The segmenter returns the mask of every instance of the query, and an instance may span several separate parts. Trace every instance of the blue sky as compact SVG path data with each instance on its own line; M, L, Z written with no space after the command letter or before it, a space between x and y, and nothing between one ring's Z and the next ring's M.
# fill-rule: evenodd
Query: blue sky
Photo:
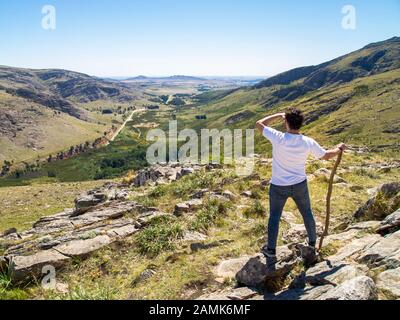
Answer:
M0 0L0 65L39 68L62 68L100 76L168 75L176 74L197 75L250 75L269 76L299 66L317 64L360 48L369 43L383 40L400 35L400 0L302 0L282 0L278 1L260 0L43 0ZM342 29L342 6L351 4L356 8L357 23L355 31ZM42 7L48 4L56 7L56 31L44 30L41 25L42 17Z

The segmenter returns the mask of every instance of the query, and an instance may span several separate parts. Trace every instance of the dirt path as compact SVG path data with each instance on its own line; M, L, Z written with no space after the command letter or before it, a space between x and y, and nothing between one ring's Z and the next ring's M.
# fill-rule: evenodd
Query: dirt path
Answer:
M115 139L125 127L128 122L132 120L134 114L146 110L144 109L137 109L132 112L125 121L113 135L109 140L109 142L111 142L115 140Z

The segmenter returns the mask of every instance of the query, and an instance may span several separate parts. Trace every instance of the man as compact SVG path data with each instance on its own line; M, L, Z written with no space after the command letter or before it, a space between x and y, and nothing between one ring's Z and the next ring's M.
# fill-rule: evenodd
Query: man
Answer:
M315 248L317 238L316 229L316 225L311 206L305 167L306 161L309 155L313 155L316 159L327 160L331 159L335 157L345 150L345 144L341 144L336 148L328 151L324 149L313 139L305 136L299 132L304 122L304 118L301 111L292 108L285 113L281 113L269 116L257 122L257 129L272 143L273 149L272 177L269 194L270 214L268 228L268 242L261 252L268 258L275 258L280 221L283 209L288 198L292 198L295 202L303 218L309 240L308 245ZM286 133L278 131L269 126L276 120L284 120L286 127Z

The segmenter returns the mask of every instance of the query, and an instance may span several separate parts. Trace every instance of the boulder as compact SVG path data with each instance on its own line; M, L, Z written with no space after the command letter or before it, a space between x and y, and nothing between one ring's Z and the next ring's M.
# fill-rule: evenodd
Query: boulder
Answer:
M361 207L354 213L354 218L358 219L367 220L380 220L386 217L390 213L394 211L386 212L388 210L396 210L400 205L400 183L394 182L381 185L378 189L376 195L370 199Z
M93 207L98 205L101 203L105 202L108 198L106 193L100 192L96 192L98 193L86 194L82 195L75 199L75 210L74 215L77 215L82 214L86 212Z
M61 267L67 263L70 259L70 258L53 249L49 249L51 250L40 251L32 255L26 256L12 256L10 259L9 269L12 280L17 282L21 281L25 281L33 277L37 278L41 276L43 266L49 265L55 268Z
M344 282L340 285L330 290L326 293L320 296L319 300L353 300L357 301L364 300L378 300L378 291L376 286L373 280L366 276L360 276Z
M387 268L396 268L400 267L400 231L396 232L384 238L365 249L359 256L357 260L362 263L367 264L371 268L376 267L383 266Z
M400 298L400 268L395 268L397 269L388 270L383 272L377 277L377 281L376 284L378 288L379 289L390 299L396 299Z
M400 209L397 210L397 211L392 214L388 216L382 221L377 229L377 232L384 235L385 234L392 233L400 229Z
M236 274L244 267L251 257L249 256L243 256L243 257L232 259L227 260L223 261L216 267L214 271L214 275L218 278L235 278Z
M265 287L270 290L276 290L280 283L287 274L298 264L299 260L288 247L279 247L277 250L278 254L276 259L267 259L263 254L259 254L249 259L240 271L236 275L236 280L241 284L252 287Z
M74 240L56 247L54 249L65 256L72 257L86 257L91 253L101 248L110 244L113 240L107 235L99 236L92 239L82 240Z

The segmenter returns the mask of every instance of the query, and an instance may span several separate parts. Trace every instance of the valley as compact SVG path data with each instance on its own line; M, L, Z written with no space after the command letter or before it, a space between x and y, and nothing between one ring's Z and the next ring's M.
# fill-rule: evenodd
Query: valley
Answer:
M361 300L400 299L400 294L389 278L399 276L399 237L398 210L400 206L400 38L396 37L366 47L320 65L297 68L261 81L230 79L204 79L193 77L100 79L65 71L41 71L0 68L0 160L31 161L102 136L107 128L117 127L105 145L63 160L51 162L42 161L33 169L16 175L11 173L0 178L0 233L0 258L5 257L0 267L9 269L0 276L0 299L215 299L234 300L257 299L273 300L346 298L348 282L357 280L364 296L350 296ZM146 160L147 132L153 128L167 129L170 120L178 120L178 129L254 129L255 122L267 114L283 111L291 106L301 109L307 118L304 132L328 148L344 141L350 148L345 153L334 184L332 227L319 261L309 267L296 245L306 239L301 217L292 200L286 205L279 240L281 274L257 274L253 271L265 266L265 261L257 255L265 241L268 212L268 183L271 177L271 146L259 133L255 140L256 165L252 176L237 176L234 165L176 165L149 166ZM325 199L332 162L308 159L307 170L313 207L320 231L325 217ZM40 285L40 267L49 262L59 263L56 288L45 290ZM332 260L334 268L327 273L324 263ZM275 128L283 130L282 123Z

